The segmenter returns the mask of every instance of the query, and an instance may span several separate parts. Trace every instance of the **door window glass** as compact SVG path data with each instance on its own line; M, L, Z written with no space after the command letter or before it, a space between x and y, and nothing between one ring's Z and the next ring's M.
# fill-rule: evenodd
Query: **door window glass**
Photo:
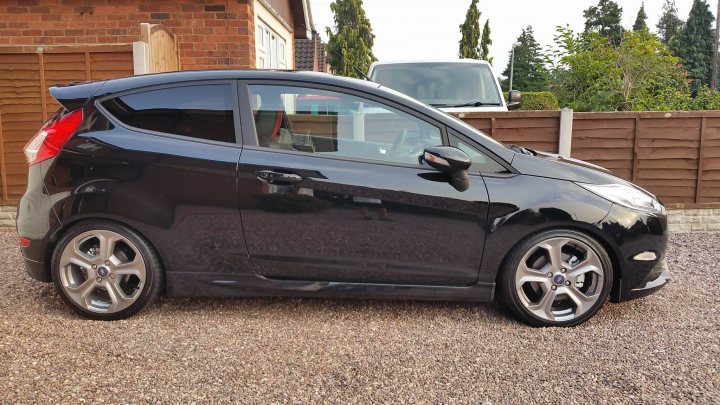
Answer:
M450 144L460 149L466 153L470 158L472 163L470 169L471 172L498 173L508 172L506 171L508 170L486 154L453 136L450 136Z
M168 88L134 93L107 100L101 103L111 114L126 125L142 129L171 134L188 136L201 139L235 143L235 134L233 112L235 103L231 86L226 84L220 85L200 85Z
M380 103L357 96L330 91L298 87L263 85L250 85L250 91L256 132L259 146L276 149L297 150L311 153L407 164L420 164L419 159L425 148L442 144L439 128L411 115Z

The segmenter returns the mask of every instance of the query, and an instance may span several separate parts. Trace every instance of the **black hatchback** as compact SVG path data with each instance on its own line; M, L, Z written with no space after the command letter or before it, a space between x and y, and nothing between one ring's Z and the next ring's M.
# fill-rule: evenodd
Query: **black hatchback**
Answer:
M451 116L374 83L307 72L237 71L220 70L161 74L51 87L50 94L63 106L24 148L29 166L28 189L19 204L17 227L27 270L34 279L54 283L61 297L77 312L92 319L121 319L136 313L161 294L172 296L257 296L270 295L391 298L464 301L492 301L496 295L522 320L533 325L575 326L596 314L608 299L616 302L644 296L664 286L670 278L664 258L667 236L666 212L655 196L601 168L583 162L513 146L506 147Z

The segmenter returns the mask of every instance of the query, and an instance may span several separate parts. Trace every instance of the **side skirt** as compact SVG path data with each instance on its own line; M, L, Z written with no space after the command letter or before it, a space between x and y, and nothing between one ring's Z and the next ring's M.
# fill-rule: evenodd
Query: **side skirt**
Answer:
M495 283L481 283L464 287L411 285L351 283L337 282L284 280L272 279L257 275L247 274L171 272L166 274L167 295L175 297L237 297L270 296L325 297L397 299L488 302L494 299Z

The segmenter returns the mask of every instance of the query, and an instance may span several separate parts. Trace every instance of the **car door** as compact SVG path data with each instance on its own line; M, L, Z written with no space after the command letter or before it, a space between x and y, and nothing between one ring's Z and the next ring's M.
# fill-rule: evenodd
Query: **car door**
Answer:
M249 82L239 93L252 108L243 111L244 130L256 135L247 139L239 163L238 184L241 215L249 254L255 270L262 276L281 279L421 285L471 285L477 280L484 242L488 197L481 177L474 177L472 187L461 193L448 184L448 177L420 163L418 158L425 147L443 144L445 128L428 118L364 93L315 85L269 82Z
M152 238L164 259L164 266L168 273L168 284L175 281L174 272L215 273L254 273L247 256L237 202L237 164L241 151L237 102L237 87L235 81L217 80L211 81L177 83L133 90L99 99L97 106L112 122L105 131L95 130L92 138L80 139L78 148L94 151L90 168L70 170L76 173L89 173L90 178L76 183L91 185L95 191L85 194L72 208L88 213L99 210L118 217L130 219L131 224ZM112 190L108 197L97 190ZM103 125L100 119L95 125Z

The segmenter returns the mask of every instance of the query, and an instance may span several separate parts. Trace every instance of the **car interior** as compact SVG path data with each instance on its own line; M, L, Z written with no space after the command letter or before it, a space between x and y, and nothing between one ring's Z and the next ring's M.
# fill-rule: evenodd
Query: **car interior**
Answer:
M251 95L256 132L260 146L276 149L295 150L321 154L332 154L345 157L415 164L425 148L442 144L438 128L429 125L419 124L417 119L403 113L391 111L383 106L352 97L341 98L336 96L295 92L283 87L260 86Z

